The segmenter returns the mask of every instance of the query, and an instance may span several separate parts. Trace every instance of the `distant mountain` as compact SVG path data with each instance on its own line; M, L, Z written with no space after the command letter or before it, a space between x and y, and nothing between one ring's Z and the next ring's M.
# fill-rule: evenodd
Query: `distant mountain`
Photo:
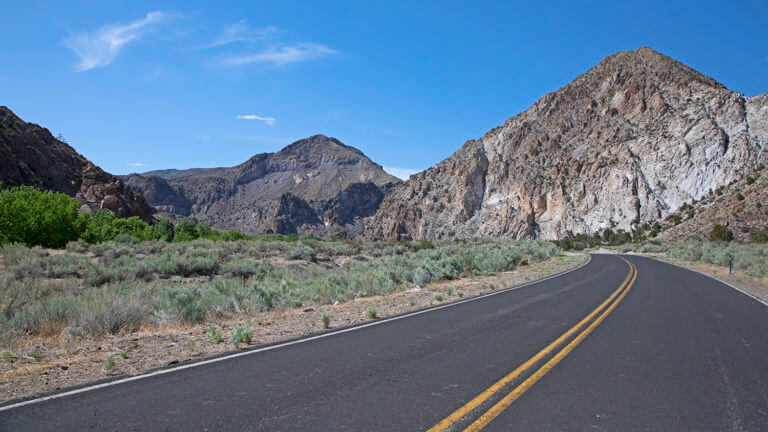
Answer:
M190 175L212 170L217 168L193 168L191 169L172 169L156 170L140 173L141 176L146 177L159 177L163 179L168 180L183 177Z
M346 235L354 228L356 218L368 217L376 211L386 192L401 181L386 172L357 149L343 144L338 140L321 135L316 135L296 142L275 153L262 153L235 167L224 168L156 171L122 177L130 186L140 191L155 209L177 217L188 217L205 222L219 229L235 229L250 233L289 233L316 234L333 236Z
M568 85L541 98L526 111L511 118L477 140L467 141L458 151L434 167L414 175L387 195L374 217L366 221L366 234L370 237L430 239L481 236L538 237L552 239L611 228L629 231L641 224L662 220L680 207L746 175L768 156L768 95L750 98L729 90L715 80L647 47L612 54Z
M78 199L91 210L106 209L111 210L121 217L138 216L146 220L151 220L151 210L142 196L129 188L118 178L104 171L78 153L69 145L53 137L49 130L35 124L24 122L5 106L0 106L0 181L6 186L30 185L44 190L52 190L67 194Z

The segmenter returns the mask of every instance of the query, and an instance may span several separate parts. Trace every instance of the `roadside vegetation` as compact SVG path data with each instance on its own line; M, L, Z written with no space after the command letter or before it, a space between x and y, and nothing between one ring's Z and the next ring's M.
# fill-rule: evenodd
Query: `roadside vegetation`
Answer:
M282 238L229 241L195 240L180 242L157 240L124 243L111 241L93 244L81 239L69 242L63 251L8 243L0 247L2 270L0 274L0 327L5 344L22 335L55 335L65 333L71 339L133 332L147 325L164 326L211 323L224 318L316 304L331 304L376 295L388 294L435 282L474 276L492 275L513 270L530 262L543 261L559 253L556 245L545 241L461 241L435 244L431 242L354 242L328 241L307 237L292 241ZM220 340L222 336L213 331L210 338ZM378 313L369 311L369 318L376 318Z
M733 242L705 242L690 240L685 242L665 244L653 243L630 243L619 246L615 250L622 252L656 253L666 255L667 257L691 262L696 262L715 265L724 267L728 267L731 261L735 270L741 270L752 277L761 278L768 278L768 243L749 243L741 244Z

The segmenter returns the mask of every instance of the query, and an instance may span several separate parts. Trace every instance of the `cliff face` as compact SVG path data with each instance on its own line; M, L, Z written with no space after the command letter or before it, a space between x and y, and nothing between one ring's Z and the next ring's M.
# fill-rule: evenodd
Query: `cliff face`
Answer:
M394 238L439 238L485 236L538 237L553 239L579 233L590 233L607 228L630 230L637 225L662 219L685 203L703 197L711 190L740 178L768 157L768 95L747 98L684 65L647 47L613 54L563 88L542 97L532 107L485 134L481 139L468 141L448 159L400 184L385 198L377 214L367 222L368 236Z
M7 186L29 185L45 190L52 190L65 193L80 200L91 210L106 209L111 210L121 217L138 216L146 220L151 220L151 210L142 196L129 188L118 178L104 171L86 159L67 144L53 137L50 131L35 124L25 122L19 118L7 107L0 106L0 182Z
M258 154L242 164L234 167L201 170L197 169L180 171L168 170L128 176L126 181L142 193L153 207L180 216L187 216L210 224L218 229L235 229L250 233L274 232L279 233L325 234L329 229L336 233L343 231L344 225L354 223L355 218L369 216L380 204L384 191L400 181L386 172L357 149L345 145L333 138L318 135L295 142L277 153Z

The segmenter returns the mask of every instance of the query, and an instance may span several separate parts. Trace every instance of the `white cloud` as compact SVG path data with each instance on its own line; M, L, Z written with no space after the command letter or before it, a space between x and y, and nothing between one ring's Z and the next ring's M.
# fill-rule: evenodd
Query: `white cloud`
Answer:
M307 42L287 45L274 46L253 54L243 55L238 56L234 55L221 58L220 63L226 66L237 66L249 64L271 64L277 66L325 57L337 54L337 51L322 44L312 43Z
M397 167L383 166L384 171L390 174L403 180L407 180L412 175L422 171L422 170L418 169L406 168Z
M127 167L128 166L135 167L148 167L149 165L145 163L135 162L126 162Z
M257 120L261 121L270 126L274 125L276 121L276 119L272 117L264 117L256 115L250 114L248 115L237 115L236 117L237 119L252 120Z
M272 26L268 26L263 28L254 30L249 28L244 21L239 21L239 22L227 25L219 36L212 42L200 48L211 48L226 45L237 42L254 42L261 40L278 31L276 27Z
M154 26L170 19L173 14L159 11L149 12L145 17L124 25L110 24L90 33L84 32L71 35L63 41L63 45L76 53L81 60L76 66L76 71L85 71L93 68L106 66L114 61L123 47L128 43L138 39Z

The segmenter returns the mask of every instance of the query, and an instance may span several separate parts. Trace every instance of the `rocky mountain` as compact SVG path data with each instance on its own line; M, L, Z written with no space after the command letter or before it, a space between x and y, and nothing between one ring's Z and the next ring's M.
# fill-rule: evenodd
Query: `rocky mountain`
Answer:
M249 233L294 233L345 236L357 219L371 216L378 208L386 191L401 181L385 172L357 149L343 144L338 140L321 135L316 135L296 142L275 153L262 153L235 167L185 170L165 170L123 177L130 186L140 191L151 205L156 209L178 217L187 217L208 223L219 229L234 229Z
M71 146L53 137L49 130L35 124L24 122L5 106L0 106L0 182L5 186L31 185L40 189L65 193L80 200L88 210L106 209L111 210L121 217L138 216L146 220L151 220L151 210L142 196L132 190L116 177L104 171L75 151Z
M726 226L734 233L735 241L748 241L752 230L768 227L768 169L764 169L762 165L756 170L751 172L741 179L714 190L702 199L682 208L676 213L667 218L667 224L671 226L661 232L658 236L658 240L679 241L690 239L704 240L708 239L714 225L719 224Z
M612 54L568 85L541 98L534 105L478 139L468 141L446 160L398 185L384 199L378 212L366 222L366 234L371 237L433 239L457 237L494 236L559 238L579 233L592 233L607 228L631 230L638 225L662 220L682 206L744 176L768 156L768 96L747 97L729 90L715 80L647 47Z

